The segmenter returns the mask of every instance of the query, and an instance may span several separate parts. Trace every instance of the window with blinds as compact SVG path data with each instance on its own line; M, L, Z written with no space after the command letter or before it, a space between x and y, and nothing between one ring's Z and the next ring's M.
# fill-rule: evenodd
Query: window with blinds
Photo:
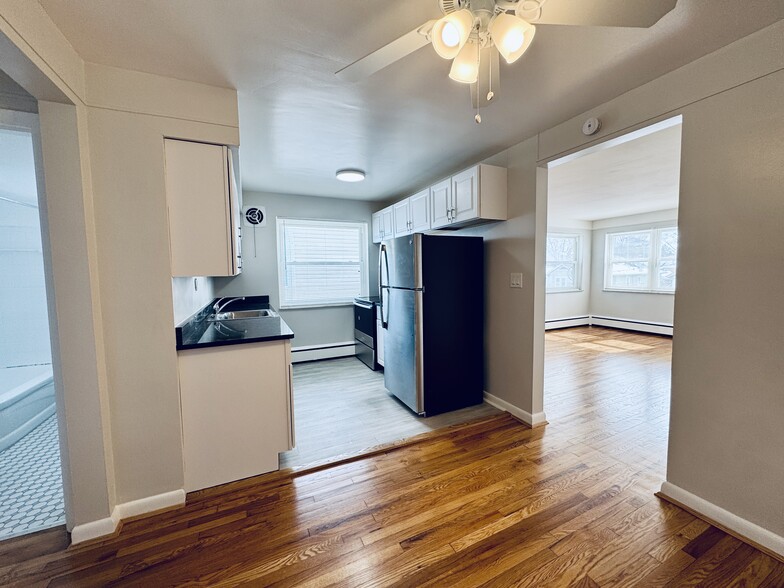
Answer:
M281 308L339 305L352 303L354 298L368 294L367 243L367 223L277 218L279 290Z

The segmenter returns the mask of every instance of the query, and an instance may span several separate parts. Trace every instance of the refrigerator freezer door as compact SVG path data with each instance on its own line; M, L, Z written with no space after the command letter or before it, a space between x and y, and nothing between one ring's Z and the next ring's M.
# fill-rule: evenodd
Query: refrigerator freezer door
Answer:
M419 330L416 325L421 307L422 293L411 290L389 289L388 301L389 309L388 324L384 341L385 387L411 409L419 414L425 413L422 391L421 355L418 351L420 340Z
M419 241L419 235L410 235L383 242L387 252L389 267L389 276L387 285L393 288L415 288L420 286L417 279L418 271L417 245Z

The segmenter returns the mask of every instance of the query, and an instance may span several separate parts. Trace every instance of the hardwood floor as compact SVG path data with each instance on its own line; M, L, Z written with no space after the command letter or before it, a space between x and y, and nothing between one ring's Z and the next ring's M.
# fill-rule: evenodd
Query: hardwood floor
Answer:
M385 453L312 472L277 473L189 495L186 507L126 523L119 536L90 546L66 549L63 531L52 531L0 544L0 584L24 586L166 586L170 585L273 586L581 586L728 586L784 587L784 565L652 495L661 482L669 379L670 340L592 328L548 333L546 427L531 430L506 414L430 433L418 442Z
M281 454L280 468L297 468L360 453L367 449L447 426L472 420L480 417L501 414L499 410L485 403L460 410L421 419L384 389L384 372L370 370L355 357L294 364L294 394L297 446L294 450Z

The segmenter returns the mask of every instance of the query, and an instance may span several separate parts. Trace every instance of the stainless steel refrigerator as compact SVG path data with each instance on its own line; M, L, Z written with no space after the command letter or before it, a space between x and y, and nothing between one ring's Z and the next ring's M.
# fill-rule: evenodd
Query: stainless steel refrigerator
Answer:
M483 241L481 237L472 237L416 234L386 241L380 245L379 268L382 326L385 330L384 337L385 388L418 414L433 415L480 403L483 399L484 273Z

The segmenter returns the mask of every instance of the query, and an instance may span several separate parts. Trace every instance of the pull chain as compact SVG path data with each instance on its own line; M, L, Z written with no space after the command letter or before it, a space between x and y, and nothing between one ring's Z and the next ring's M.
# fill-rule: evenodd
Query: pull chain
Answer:
M476 106L477 110L475 117L475 121L477 124L481 124L482 120L480 112L480 104L481 100L479 95L480 87L479 75L477 74L476 91L476 96L477 102ZM477 70L478 74L481 72L481 49L480 44L481 43L477 42Z

